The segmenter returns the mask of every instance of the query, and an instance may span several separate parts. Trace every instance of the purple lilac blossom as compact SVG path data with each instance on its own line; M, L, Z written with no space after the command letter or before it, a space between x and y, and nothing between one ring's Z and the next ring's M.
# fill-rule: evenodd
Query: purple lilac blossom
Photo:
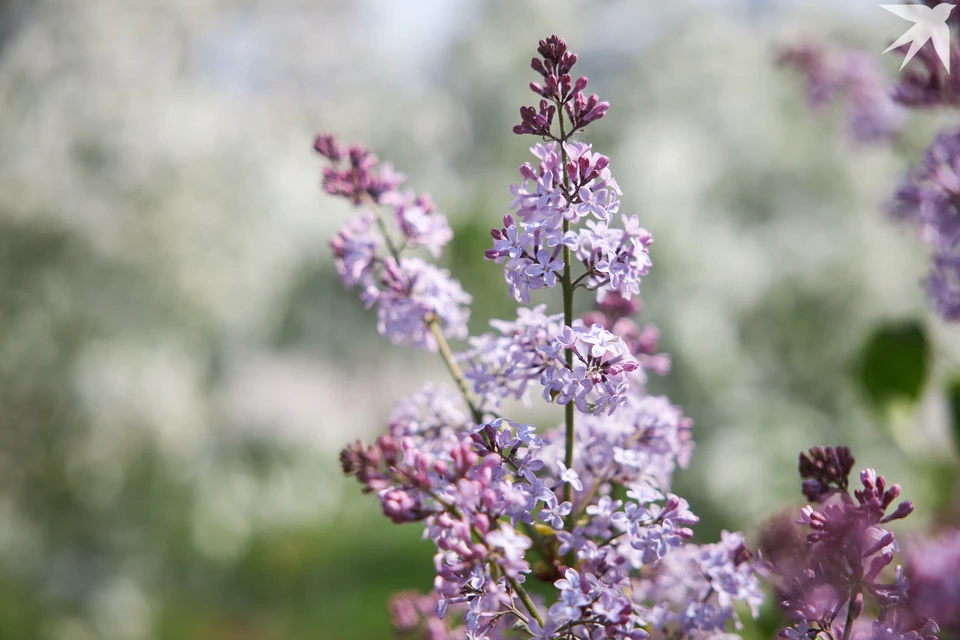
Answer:
M941 628L954 634L960 633L960 530L950 527L929 538L915 538L905 543L903 553L907 569L906 573L910 586L910 607L916 616L923 618L935 618Z
M580 326L565 327L552 343L538 348L552 363L543 372L540 379L545 400L563 404L574 402L579 411L597 415L601 413L613 414L617 407L626 402L629 386L627 375L641 367L632 356L621 338L595 324L588 328ZM574 356L573 367L569 366L563 358L565 349L570 349Z
M425 320L433 314L442 322L444 336L455 338L466 339L471 297L462 288L458 281L450 277L449 272L438 268L418 258L405 258L398 264L389 257L384 263L383 275L378 286L371 284L363 292L361 296L367 307L377 306L379 332L395 344L408 343L433 351L437 350L437 343Z
M517 217L505 215L502 228L491 230L495 245L485 253L486 258L504 264L504 274L511 293L517 301L526 304L530 302L532 291L555 286L563 269L561 251L565 247L573 251L586 269L584 286L600 291L601 297L608 292L618 292L627 298L638 295L641 278L647 274L651 265L648 250L653 238L639 224L637 217L621 215L622 229L610 226L619 209L620 190L610 172L608 158L592 152L591 147L583 143L564 144L562 155L556 143L535 145L530 151L540 160L537 169L526 163L519 169L524 182L511 188L515 198L511 206ZM575 231L565 230L564 223L587 223ZM563 156L567 159L564 171Z
M960 106L960 49L954 36L950 45L951 71L947 72L932 46L922 46L895 82L886 79L875 55L855 51L839 50L809 44L784 48L780 56L781 62L802 72L807 82L808 102L816 111L841 98L846 98L846 131L855 142L862 143L888 140L897 134L907 109L923 109ZM917 225L922 240L931 251L931 268L925 283L927 295L938 315L948 322L960 322L960 217L957 204L960 194L959 168L960 129L942 130L927 150L921 163L912 169L895 193L889 208L895 218L908 220ZM960 23L959 12L952 12L948 23L955 36ZM934 6L940 2L931 0L923 4Z
M911 501L901 501L890 511L900 494L900 485L890 485L871 468L860 472L861 488L848 491L848 476L855 460L846 447L835 448L815 448L800 456L800 475L804 478L803 493L812 501L821 505L818 511L811 506L802 508L797 524L810 529L798 558L784 554L772 568L781 600L780 607L793 624L779 633L786 639L810 629L834 637L858 637L862 634L872 638L914 639L935 637L939 629L934 621L914 615L910 608L909 583L900 564L890 571L898 546L894 534L884 527L888 522L906 517L914 510ZM865 605L868 599L876 607L877 617L870 621Z
M620 216L624 229L612 228L621 193L609 171L609 159L553 133L553 124L567 122L571 133L604 116L608 104L582 94L588 80L569 76L577 58L557 35L540 42L534 66L545 82L530 86L544 101L522 110L517 132L542 136L553 142L533 147L540 166L524 165L513 208L486 257L503 263L514 297L528 301L530 291L554 286L565 269L562 256L571 252L587 269L576 283L597 292L598 309L569 327L542 306L519 309L516 321L492 320L494 332L470 339L468 351L447 362L465 398L444 387L427 385L399 404L390 420L388 433L369 446L357 441L341 452L341 469L378 497L385 516L397 524L419 522L435 547L433 596L402 595L390 605L399 634L434 639L495 640L508 637L639 640L681 626L689 635L722 634L736 622L732 603L760 604L752 559L739 534L726 534L718 545L689 545L697 519L686 500L670 492L674 470L687 465L693 448L690 420L667 399L646 394L644 367L666 374L670 358L657 352L658 331L630 319L640 309L639 281L649 267L649 237L635 217ZM319 136L315 149L333 165L325 172L324 189L370 210L351 223L332 242L339 271L347 286L361 285L363 300L378 307L379 331L393 340L437 349L433 332L438 321L446 336L465 337L468 296L447 273L418 258L397 255L418 246L436 254L449 239L449 228L426 198L398 192L399 179L362 148L344 149L330 136ZM567 465L565 436L558 429L546 432L499 415L506 398L526 398L530 382L541 381L547 401L574 402L583 413L571 443L576 454ZM403 242L397 250L375 208L391 207ZM554 587L546 601L527 595L522 584L539 579ZM565 226L586 222L576 230L564 231ZM568 348L574 364L565 363Z
M821 111L834 102L845 100L845 130L849 139L858 145L885 141L898 133L904 119L904 108L895 100L877 56L853 50L840 50L812 44L784 47L779 54L779 62L800 71L806 80L807 100L812 109Z
M489 333L469 339L470 349L459 356L465 370L465 377L472 382L475 393L491 406L498 407L503 399L511 396L520 399L527 399L527 390L530 383L539 380L541 374L550 366L551 360L539 349L552 343L562 330L562 314L546 315L546 305L539 305L531 309L518 307L516 321L492 320L490 324L499 333Z
M453 237L446 218L436 211L428 194L417 196L411 191L397 191L405 176L395 172L389 164L380 162L370 151L358 145L345 149L331 134L320 134L315 141L314 149L330 163L323 171L323 189L329 194L346 198L355 206L367 208L362 215L349 221L330 243L338 273L347 288L362 287L361 296L367 307L377 306L379 332L396 344L407 343L433 351L439 347L429 324L438 321L446 338L466 338L471 298L448 272L417 258L402 258L401 251L424 247L438 258L442 248ZM377 210L377 206L392 206L403 243L399 248L392 241Z
M740 629L740 622L733 605L741 602L748 605L753 615L757 616L764 598L760 585L758 566L751 553L746 550L742 535L723 531L721 543L704 545L687 544L667 556L656 566L652 580L636 581L640 599L648 603L640 614L659 632L657 636L665 638L680 636L692 638L708 638L725 631L729 623Z
M960 321L960 129L941 132L927 150L922 163L913 169L896 191L890 209L895 218L911 222L918 227L922 241L929 247L933 257L933 268L927 280L927 290L939 314L948 321Z

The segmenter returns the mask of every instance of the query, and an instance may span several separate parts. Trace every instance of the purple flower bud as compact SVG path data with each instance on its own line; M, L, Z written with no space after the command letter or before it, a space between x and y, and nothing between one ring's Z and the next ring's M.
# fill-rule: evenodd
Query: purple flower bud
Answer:
M314 149L321 155L327 158L332 162L336 163L341 160L343 151L332 134L326 133L317 135L314 145Z
M880 522L884 523L899 519L905 518L913 512L914 508L912 501L904 501L899 504L894 512L883 518Z

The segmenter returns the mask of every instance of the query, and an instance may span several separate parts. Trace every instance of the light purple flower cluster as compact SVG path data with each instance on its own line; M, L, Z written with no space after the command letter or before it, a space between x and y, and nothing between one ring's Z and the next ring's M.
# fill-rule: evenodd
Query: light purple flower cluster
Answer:
M899 485L890 485L871 468L860 472L861 487L850 493L848 476L855 462L848 447L816 448L801 455L799 464L804 496L821 505L818 511L809 505L802 509L797 524L810 529L797 555L785 554L772 566L781 596L781 610L795 623L779 634L789 640L809 640L822 632L826 637L847 640L853 637L917 640L934 637L939 630L934 621L916 615L910 606L910 585L901 565L889 571L899 547L894 535L883 525L908 516L914 509L912 502L903 500L890 510L901 494Z
M602 292L615 291L628 298L639 295L640 281L651 265L648 250L652 238L640 225L636 217L621 216L623 228L612 227L612 223L619 210L621 191L610 171L609 158L593 151L589 144L568 142L570 135L604 115L610 105L593 95L585 99L581 91L588 85L584 76L572 83L570 72L577 59L560 39L544 41L539 51L543 59L534 58L531 66L547 79L544 85L533 83L530 89L544 97L538 111L531 107L521 109L522 123L513 129L517 134L533 134L550 140L547 144L537 144L530 150L538 161L536 167L526 162L520 168L522 183L512 186L514 215L505 215L502 228L492 229L494 246L486 252L486 258L504 264L504 274L511 293L517 301L528 305L533 291L563 284L565 295L572 295L572 289L579 287ZM561 282L562 275L569 274L571 250L584 265L586 271L574 281ZM553 131L553 118L559 112L559 135ZM565 127L564 111L570 128ZM585 224L572 231L572 225Z
M379 332L396 344L409 343L431 350L437 350L436 327L448 338L466 338L471 298L449 273L417 257L401 257L403 251L424 247L436 258L453 235L444 215L436 211L428 195L417 196L411 191L400 192L398 188L405 178L386 163L382 163L368 150L357 145L346 149L329 133L316 137L315 150L330 163L323 171L323 188L328 194L344 197L354 205L366 209L362 215L349 221L330 242L339 275L347 288L360 287L362 298L368 308L377 306ZM378 211L377 206L391 206L402 240L399 246L393 242Z
M931 537L909 540L904 546L904 555L910 587L910 606L915 615L921 618L935 618L942 629L956 637L960 632L960 529L948 528Z
M854 50L834 49L808 44L786 47L781 50L779 58L781 63L796 69L803 74L806 81L807 100L811 108L819 112L836 102L844 102L844 123L847 136L855 144L865 144L886 140L899 133L905 118L905 109L893 94L885 75L878 56Z
M605 412L610 415L627 400L630 385L626 375L640 368L640 364L630 353L623 340L597 323L588 328L581 326L565 326L560 334L550 344L538 348L550 359L550 366L541 374L541 383L544 387L543 397L548 401L555 400L559 405L574 402L580 412L598 414ZM572 366L562 357L566 351L572 352L574 357Z
M764 599L752 554L746 549L742 534L723 531L721 543L706 545L685 545L665 558L657 567L651 580L638 582L638 589L649 589L656 597L644 613L644 618L665 637L707 638L723 634L731 620L736 628L740 628L740 622L734 606L738 603L746 603L755 618Z
M537 381L550 364L550 359L540 348L553 342L562 330L563 314L546 315L546 305L539 305L533 308L519 308L516 321L492 320L491 325L498 333L487 333L469 340L471 348L459 356L465 365L465 375L472 383L477 397L482 398L485 405L496 408L507 396L526 400L529 383Z
M657 352L658 329L638 325L631 317L640 309L639 282L648 270L650 237L634 218L622 218L624 229L611 228L620 192L609 172L609 160L568 137L603 115L608 104L582 94L587 79L572 80L569 74L577 59L555 35L541 43L534 67L546 80L532 88L543 98L540 109L524 108L517 132L547 137L550 143L533 147L540 166L521 168L525 183L514 188L514 215L507 215L488 257L505 263L508 283L518 300L528 301L530 291L560 285L564 295L563 314L550 315L546 305L519 309L515 321L493 320L491 333L470 339L467 351L455 355L444 337L464 335L466 297L449 276L418 257L398 258L400 249L423 247L436 254L450 234L426 199L398 193L395 173L383 171L369 153L340 150L330 136L319 139L317 149L335 165L325 173L325 189L368 208L364 216L349 223L332 244L345 285L361 285L366 302L378 305L381 332L395 340L438 348L459 390L428 384L400 403L390 420L388 433L369 446L356 442L341 452L342 470L379 498L383 513L395 523L421 522L435 547L433 596L401 596L390 605L397 630L409 636L428 638L642 639L653 633L704 637L722 633L737 623L735 603L758 607L757 565L738 534L726 534L719 545L689 544L697 519L686 500L670 491L675 469L687 466L692 453L691 420L666 398L647 394L645 368L662 375L669 370L669 356ZM539 385L544 399L566 405L563 428L541 429L500 416L508 398L529 399L530 384ZM579 288L594 290L598 307L581 320L572 317L573 292ZM404 244L392 245L376 207L392 207ZM535 579L551 587L545 599L528 593L526 584ZM575 259L584 265L580 275L570 273Z
M623 229L611 226L618 211L620 190L609 171L609 158L592 152L590 146L582 143L566 144L551 143L547 145L536 144L530 151L541 161L536 169L526 162L519 170L525 181L512 187L514 215L505 215L502 228L491 230L495 245L486 252L486 257L504 265L505 278L514 299L525 304L531 301L531 291L557 286L564 269L562 252L565 248L574 252L586 269L574 285L592 290L615 291L628 298L639 294L640 281L652 265L647 250L653 238L639 224L637 217L621 216ZM571 224L586 223L573 232Z
M960 321L960 129L940 133L926 152L923 162L912 170L906 180L896 191L891 208L895 217L913 222L919 227L922 240L932 251L933 267L927 281L928 292L939 314L947 320Z
M953 63L948 73L931 45L922 46L895 83L886 79L876 55L807 45L783 49L780 58L782 62L800 70L807 79L808 102L816 109L843 97L847 97L846 130L854 142L867 143L889 140L899 132L908 109L960 108L960 12L953 11L948 23L952 31L950 54ZM894 218L911 222L919 229L922 240L931 251L931 269L926 281L927 293L939 315L950 323L960 321L960 212L960 129L955 126L941 132L927 150L921 163L912 169L895 193L889 209ZM939 5L942 0L930 0L922 3L931 6Z

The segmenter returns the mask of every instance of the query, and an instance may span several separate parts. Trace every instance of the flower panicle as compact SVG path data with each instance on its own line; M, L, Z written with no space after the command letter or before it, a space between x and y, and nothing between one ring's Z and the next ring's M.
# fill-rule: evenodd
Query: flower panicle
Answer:
M779 535L768 555L780 596L780 609L794 623L780 632L781 637L794 640L823 633L828 637L850 639L854 623L870 629L871 637L910 640L935 637L939 627L930 618L916 615L911 606L910 581L899 563L890 571L899 548L895 535L884 527L888 523L908 516L915 509L911 501L902 501L893 507L902 492L898 484L890 484L873 469L865 469L859 473L860 487L850 489L848 478L856 461L848 447L815 447L800 455L799 468L804 496L820 507L804 506L796 523L806 533L801 544L789 533ZM869 612L871 620L860 621Z
M685 499L670 490L675 469L688 466L693 449L692 421L667 398L646 393L647 373L667 374L670 357L658 351L659 330L632 319L641 309L640 282L650 268L651 237L634 217L619 213L620 188L611 173L611 159L568 137L604 116L610 105L584 93L588 79L570 75L578 58L557 35L542 40L532 64L543 80L530 86L541 99L539 107L524 107L518 133L534 133L548 139L532 148L533 162L522 164L510 211L491 233L493 244L484 257L501 265L512 297L528 306L534 294L560 286L569 302L575 289L595 294L596 308L577 319L570 312L551 314L545 304L518 308L516 318L491 320L491 332L468 338L466 326L470 298L450 275L411 250L438 257L453 233L428 196L401 189L402 177L364 148L343 146L329 133L317 137L314 147L327 164L322 181L324 191L362 209L330 240L336 266L346 288L359 288L362 301L377 309L378 331L389 339L440 351L458 388L429 383L398 404L384 433L371 446L356 441L341 452L342 471L379 499L384 515L396 524L420 523L435 549L432 595L401 594L389 605L395 628L404 638L606 638L641 640L652 634L706 639L736 626L741 602L757 615L761 564L740 534L724 532L720 543L699 545L690 542L699 519ZM501 414L509 399L539 398L579 411L580 423L569 432L512 421ZM550 585L547 598L526 591L531 579ZM467 349L454 354L445 338L467 338Z

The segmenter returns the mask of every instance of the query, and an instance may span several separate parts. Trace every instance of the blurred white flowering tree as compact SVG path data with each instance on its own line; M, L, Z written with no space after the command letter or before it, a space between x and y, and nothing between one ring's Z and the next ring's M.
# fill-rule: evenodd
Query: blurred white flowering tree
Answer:
M400 350L382 361L382 344L344 345L370 335L371 318L337 283L324 242L346 213L320 198L310 144L317 129L334 129L389 155L450 214L457 233L448 265L475 296L473 329L504 312L503 283L492 280L481 255L511 196L504 189L527 142L509 133L525 83L528 42L559 31L581 52L592 82L616 104L603 131L628 133L602 143L630 194L623 204L658 238L644 294L676 367L664 387L697 421L698 448L691 471L679 477L684 494L698 499L706 536L727 525L748 526L795 486L792 474L773 474L811 444L846 442L897 477L929 486L932 476L909 470L892 440L919 457L945 443L943 398L929 393L922 411L868 412L851 373L873 326L918 317L941 354L931 375L942 376L958 353L957 335L928 320L917 283L924 270L918 247L879 214L880 199L903 165L891 152L858 153L804 112L796 82L772 63L775 42L832 29L877 48L887 24L852 12L839 27L815 12L738 3L571 2L472 0L453 12L448 3L268 0L10 0L0 5L0 563L0 636L61 638L228 637L364 637L385 630L383 561L404 572L421 563L403 557L412 541L380 541L382 554L358 559L346 538L364 539L364 519L342 502L335 452L348 435L376 433L391 408L382 403L414 388L440 366ZM351 382L360 375L384 391L371 400Z

